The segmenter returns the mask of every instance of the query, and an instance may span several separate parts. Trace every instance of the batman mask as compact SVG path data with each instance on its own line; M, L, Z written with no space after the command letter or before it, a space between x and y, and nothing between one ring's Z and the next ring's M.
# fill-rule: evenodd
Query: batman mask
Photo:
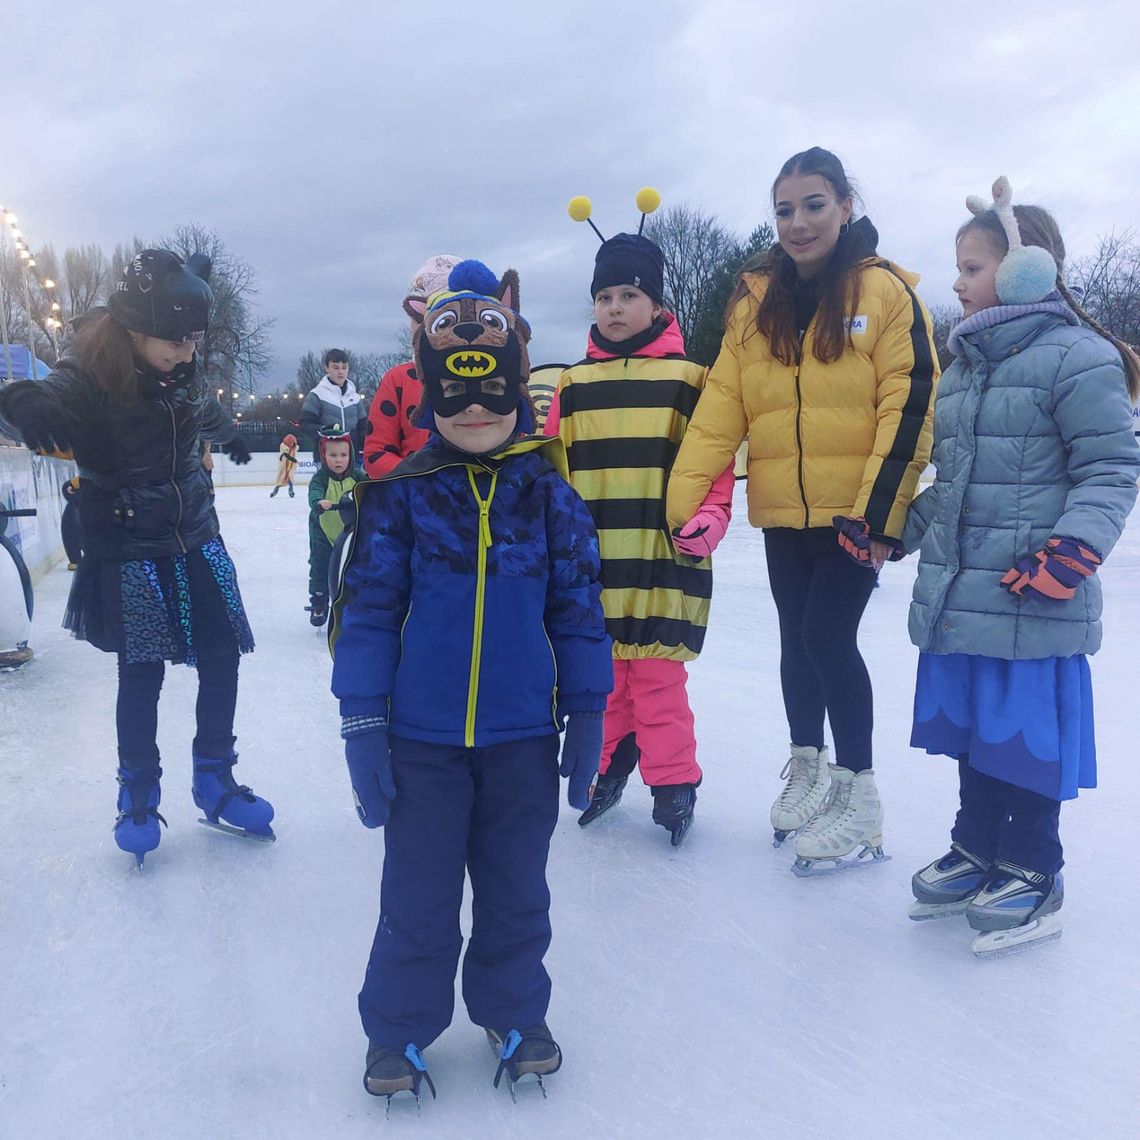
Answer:
M475 403L497 415L507 415L518 407L522 380L520 351L517 337L511 333L505 345L452 346L436 350L424 336L419 346L419 360L429 404L436 415L449 419Z

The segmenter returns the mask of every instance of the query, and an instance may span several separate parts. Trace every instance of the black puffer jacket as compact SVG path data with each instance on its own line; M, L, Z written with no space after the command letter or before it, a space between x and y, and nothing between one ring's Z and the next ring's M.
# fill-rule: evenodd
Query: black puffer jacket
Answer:
M216 420L220 409L199 375L182 386L163 387L152 380L141 380L139 400L128 404L108 393L74 362L64 359L44 381L13 383L0 391L0 417L16 427L36 422L37 411L51 404L65 408L76 420L71 446L80 470L79 508L86 556L119 560L172 556L197 547L219 534L218 520L211 503L209 478L200 461L200 434L206 417ZM210 433L215 440L225 442L215 426Z

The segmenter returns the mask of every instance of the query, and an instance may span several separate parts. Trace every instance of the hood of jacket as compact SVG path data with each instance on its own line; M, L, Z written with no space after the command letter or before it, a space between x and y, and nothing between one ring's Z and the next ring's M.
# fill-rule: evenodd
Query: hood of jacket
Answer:
M586 357L591 360L609 360L629 356L660 358L668 356L683 356L685 352L684 338L675 316L664 308L645 334L640 334L622 343L607 341L601 337L596 325L592 326L589 336ZM625 344L630 347L623 351Z
M347 379L343 389L337 385L326 375L310 390L316 393L322 401L333 405L346 406L359 402L361 398L351 379Z

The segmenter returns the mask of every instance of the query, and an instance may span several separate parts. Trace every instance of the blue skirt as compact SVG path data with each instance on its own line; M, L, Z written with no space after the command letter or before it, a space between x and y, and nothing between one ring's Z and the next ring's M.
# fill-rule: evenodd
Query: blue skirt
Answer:
M1077 797L1078 789L1096 787L1096 762L1091 675L1086 656L1011 661L975 655L921 653L918 666L911 745L933 754L968 755L970 766L979 772L1059 801Z
M239 589L235 569L220 535L187 553L152 559L114 560L83 557L75 574L63 624L75 636L105 651L120 654L127 664L161 661L197 665L198 661L252 651L254 643Z

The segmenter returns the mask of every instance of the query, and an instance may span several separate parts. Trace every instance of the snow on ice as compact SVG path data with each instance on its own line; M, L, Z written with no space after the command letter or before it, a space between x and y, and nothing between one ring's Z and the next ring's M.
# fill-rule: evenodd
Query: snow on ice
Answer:
M306 505L253 488L220 488L217 501L259 646L242 664L237 775L276 804L278 843L258 846L198 827L189 789L195 674L169 668L160 713L165 833L141 875L114 843L114 659L73 641L58 626L70 576L57 568L38 587L33 663L0 679L0 1136L33 1140L135 1136L179 1140L213 1134L254 1138L459 1137L715 1137L1040 1138L1136 1136L1136 1056L1140 1056L1139 895L1133 847L1140 802L1134 660L1140 627L1140 525L1134 524L1103 571L1108 619L1104 650L1094 659L1101 786L1063 809L1067 893L1061 941L991 963L974 959L965 921L908 922L911 872L943 852L955 804L955 766L907 747L916 654L905 631L914 562L887 567L864 622L862 642L876 686L876 768L886 810L887 864L808 881L791 875L792 845L773 850L768 815L788 745L778 686L776 613L766 591L761 534L746 527L741 486L737 520L720 551L708 646L690 674L705 779L691 836L679 851L651 821L649 792L632 782L620 807L584 832L564 803L551 854L554 942L547 960L555 984L549 1022L566 1055L562 1071L547 1081L550 1097L491 1089L495 1060L458 1000L453 1026L426 1054L440 1099L393 1105L391 1120L361 1086L365 1046L354 1003L376 921L383 835L358 825L344 766L324 638L306 623Z

